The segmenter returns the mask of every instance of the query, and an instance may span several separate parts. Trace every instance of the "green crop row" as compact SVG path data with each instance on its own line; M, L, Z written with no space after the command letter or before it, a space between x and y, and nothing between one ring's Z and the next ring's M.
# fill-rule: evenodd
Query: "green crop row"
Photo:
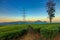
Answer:
M11 39L16 38L23 35L26 31L26 30L29 26L26 24L23 24L19 25L9 25L0 27L0 40L3 39L1 40L6 40L9 39L7 40ZM41 29L37 31L40 31L40 34L44 36L46 38L54 39L53 38L54 36L59 33L60 29L60 24L30 24L32 28L33 27L35 29L39 29L37 28Z

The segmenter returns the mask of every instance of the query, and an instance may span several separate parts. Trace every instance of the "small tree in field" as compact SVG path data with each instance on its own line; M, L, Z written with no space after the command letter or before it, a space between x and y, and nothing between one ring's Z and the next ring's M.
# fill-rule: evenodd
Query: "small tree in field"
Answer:
M54 4L53 0L49 0L49 2L47 2L47 10L49 17L50 23L52 23L52 20L55 16L55 12L54 14L55 10L55 2Z

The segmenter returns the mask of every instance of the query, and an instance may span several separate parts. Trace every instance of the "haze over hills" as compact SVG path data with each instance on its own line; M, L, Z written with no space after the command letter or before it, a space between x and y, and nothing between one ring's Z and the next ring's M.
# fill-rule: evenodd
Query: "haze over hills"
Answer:
M0 23L0 25L5 25L16 24L47 24L49 22L43 21L38 20L36 21L31 22L33 21L27 21L23 22L25 21L21 21L11 22L6 22Z

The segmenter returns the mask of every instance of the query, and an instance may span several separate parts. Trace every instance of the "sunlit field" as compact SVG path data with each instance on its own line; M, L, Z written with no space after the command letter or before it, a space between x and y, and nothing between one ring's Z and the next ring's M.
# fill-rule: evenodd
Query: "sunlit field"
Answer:
M23 35L26 31L24 30L27 30L29 26L29 23L28 25L26 24L19 24L21 25L16 24L14 25L12 25L0 26L0 40L2 40L13 39L18 37L23 36ZM34 29L39 29L40 32L38 32L46 38L50 38L53 37L59 33L60 31L60 24L58 23L54 23L56 24L30 24L30 26Z

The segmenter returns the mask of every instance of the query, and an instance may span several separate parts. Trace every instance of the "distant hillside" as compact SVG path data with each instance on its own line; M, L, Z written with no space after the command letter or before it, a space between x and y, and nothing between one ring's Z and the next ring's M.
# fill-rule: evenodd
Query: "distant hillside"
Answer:
M19 21L17 22L8 22L0 23L0 25L5 25L16 24L46 24L47 22L38 21L32 22L25 22Z

